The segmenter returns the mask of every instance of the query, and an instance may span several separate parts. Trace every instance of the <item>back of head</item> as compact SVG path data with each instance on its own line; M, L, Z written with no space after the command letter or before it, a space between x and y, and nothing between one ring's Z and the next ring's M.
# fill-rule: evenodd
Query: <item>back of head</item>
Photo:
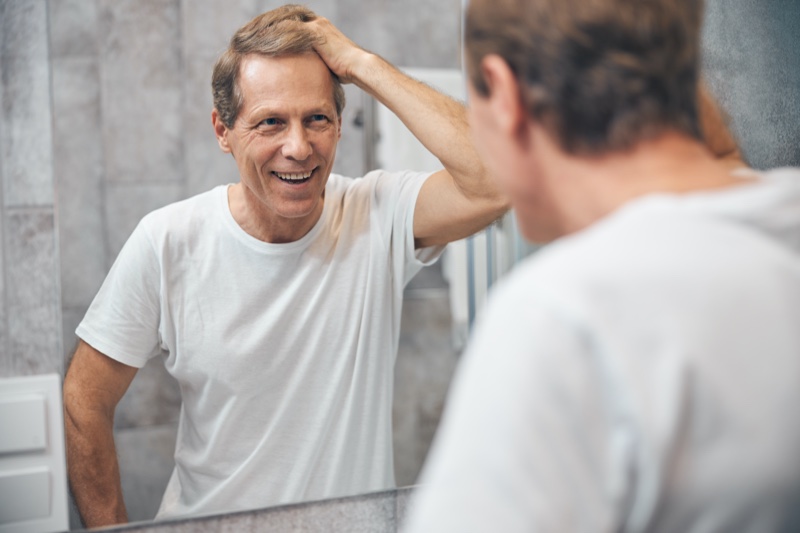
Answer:
M697 111L697 82L702 0L471 0L466 21L466 61L471 83L479 94L488 95L488 88L480 73L480 62L487 54L497 54L507 62L519 81L523 102L531 118L540 123L566 153L586 155L625 150L641 140L654 137L666 131L677 131L700 139Z
M217 61L212 74L212 89L214 106L226 126L232 128L242 104L242 96L238 86L239 71L243 59L248 55L281 56L313 52L318 37L304 27L304 23L316 19L317 15L307 7L296 5L286 5L259 15L243 26L233 35L227 49ZM332 73L334 89L334 100L338 116L340 117L345 104L344 92L337 77Z

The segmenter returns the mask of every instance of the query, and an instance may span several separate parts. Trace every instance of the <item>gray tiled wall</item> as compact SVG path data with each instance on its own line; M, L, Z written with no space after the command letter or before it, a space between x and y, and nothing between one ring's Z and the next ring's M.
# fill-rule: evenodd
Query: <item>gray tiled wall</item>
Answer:
M0 279L0 347L0 376L28 375L63 371L61 327L60 281L54 196L52 114L50 99L50 76L46 4L42 1L0 0L0 171L2 202L0 206L0 228L2 232L2 275Z
M796 0L707 0L704 33L704 62L706 79L722 106L731 115L733 131L740 141L746 159L754 168L767 168L786 165L800 166L800 55L797 51L800 34L800 3Z

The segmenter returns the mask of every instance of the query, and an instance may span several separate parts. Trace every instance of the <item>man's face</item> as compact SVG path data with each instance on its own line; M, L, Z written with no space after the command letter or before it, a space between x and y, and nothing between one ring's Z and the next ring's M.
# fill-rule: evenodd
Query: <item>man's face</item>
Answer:
M217 128L221 146L234 155L239 171L246 201L263 223L305 226L316 221L322 213L322 196L333 165L337 143L341 133L341 118L337 116L333 95L333 80L327 67L315 52L297 55L274 57L255 55L248 56L242 61L239 82L243 103L233 128Z

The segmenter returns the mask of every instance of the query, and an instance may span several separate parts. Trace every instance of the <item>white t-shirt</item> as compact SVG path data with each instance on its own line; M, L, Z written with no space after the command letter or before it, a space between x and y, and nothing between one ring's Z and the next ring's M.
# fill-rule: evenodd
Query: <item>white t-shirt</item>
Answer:
M652 195L633 201L588 229L555 242L520 266L493 294L457 373L442 423L411 508L407 532L660 531L800 531L800 231L800 171L783 169L761 175L757 183L719 191L678 195Z
M175 454L176 466L164 496L158 517L227 511L352 494L394 486L391 415L394 364L398 345L403 287L426 263L436 260L442 248L414 249L413 218L417 195L428 174L374 172L359 180L330 175L321 218L309 233L295 243L271 244L257 240L242 230L229 211L226 185L147 214L127 241L76 334L99 351L127 365L142 367L149 358L166 352L165 366L179 383L183 400Z

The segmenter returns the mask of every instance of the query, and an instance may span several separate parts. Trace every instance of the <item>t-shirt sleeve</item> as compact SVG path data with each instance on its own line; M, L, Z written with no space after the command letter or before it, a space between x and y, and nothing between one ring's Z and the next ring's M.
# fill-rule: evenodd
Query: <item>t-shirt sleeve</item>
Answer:
M444 250L445 246L434 246L416 249L413 230L414 216L417 198L424 183L432 173L408 171L395 173L375 171L364 177L368 180L374 180L374 202L377 208L375 212L391 250L395 263L395 268L402 269L403 285L407 284L422 268L434 263Z
M464 532L501 531L505 532L613 530L609 520L613 504L605 491L608 450L603 402L580 333L520 290L506 286L503 294L493 298L477 329L456 375L439 430L421 477L420 488L413 498L406 532Z
M146 231L146 217L136 228L122 249L82 321L76 329L77 336L100 352L122 363L139 368L143 367L148 359L161 352L159 336L161 270L155 249Z

